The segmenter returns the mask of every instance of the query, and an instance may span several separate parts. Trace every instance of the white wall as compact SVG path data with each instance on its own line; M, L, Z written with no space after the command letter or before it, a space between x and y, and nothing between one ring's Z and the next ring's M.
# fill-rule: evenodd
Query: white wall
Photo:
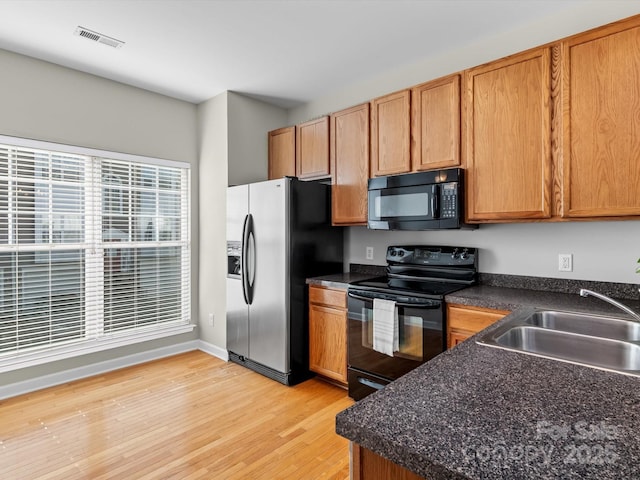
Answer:
M1 101L0 130L2 134L148 156L189 162L196 166L196 107L192 104L28 57L6 51L0 49L0 97Z
M228 93L224 92L198 106L198 139L200 164L198 180L200 184L200 213L199 218L201 250L200 254L199 312L200 339L222 348L226 347L226 236L225 228L226 222L226 200L228 149ZM214 326L210 325L208 321L209 312L214 314Z
M228 92L228 143L229 147L228 168L228 185L234 185L243 184L266 180L268 176L268 140L267 135L269 131L279 128L287 122L287 114L285 110L252 98L233 92Z
M280 126L298 123L354 105L368 101L376 97L472 67L512 54L569 36L608 23L640 13L640 0L596 0L589 2L579 2L558 12L554 15L519 28L481 39L464 47L446 50L440 55L423 60L344 87L325 96L289 110L288 122ZM456 25L450 27L455 30Z
M580 222L544 224L540 223L499 225L482 225L478 231L428 232L392 232L370 231L362 227L349 227L345 249L347 256L345 263L360 263L385 264L384 253L387 245L409 243L467 245L481 248L480 271L484 272L631 283L640 283L640 277L635 273L636 261L640 255L640 221L622 222ZM534 47L620 19L640 13L640 1L612 0L577 3L545 19L521 28L480 40L472 45L452 50L440 55L343 88L331 94L290 110L287 124L298 123L314 117L364 102L376 97ZM557 272L557 253L574 253L574 272ZM375 246L375 261L365 260L365 246Z
M640 275L635 274L636 262L640 255L640 221L613 221L605 222L538 223L481 225L477 230L406 232L372 231L362 227L350 227L349 232L349 241L347 253L350 262L366 264L385 264L386 247L396 244L448 245L480 248L479 267L480 272L546 277L629 283L640 283ZM573 272L558 272L558 253L573 253ZM374 260L365 260L365 246L374 246Z
M268 150L267 145L267 132L281 126L286 120L286 111L260 101L232 92L226 92L198 105L198 135L200 164L199 182L201 186L200 195L201 212L199 217L201 250L200 259L199 311L200 339L222 349L226 348L226 185L250 183L267 179ZM214 313L214 326L210 325L208 318L209 313Z
M192 234L193 259L194 305L197 300L198 257L197 202L196 106L188 103L20 55L0 50L0 134L41 140L188 162L192 164L193 192L192 203L194 212ZM189 334L181 335L1 374L0 384L8 384L81 366L176 344L197 338L197 330Z

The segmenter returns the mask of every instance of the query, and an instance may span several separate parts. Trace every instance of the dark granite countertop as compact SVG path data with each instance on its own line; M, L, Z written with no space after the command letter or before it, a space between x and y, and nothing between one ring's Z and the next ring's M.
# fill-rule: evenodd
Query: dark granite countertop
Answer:
M350 283L373 278L386 274L386 266L362 264L349 264L349 272L344 273L307 278L306 283L310 285L322 286L332 288L347 289Z
M347 289L350 283L371 278L375 276L371 274L355 273L345 272L347 273L329 275L314 277L306 279L306 283L309 285L321 286L330 288Z
M623 375L478 345L473 337L336 415L337 433L410 470L431 480L457 479L640 479L640 378ZM447 302L518 311L523 306L528 306L599 313L616 312L615 308L599 300L572 294L480 285L468 288L447 296ZM483 332L495 329L508 320L508 316ZM637 302L626 300L627 305L637 308Z

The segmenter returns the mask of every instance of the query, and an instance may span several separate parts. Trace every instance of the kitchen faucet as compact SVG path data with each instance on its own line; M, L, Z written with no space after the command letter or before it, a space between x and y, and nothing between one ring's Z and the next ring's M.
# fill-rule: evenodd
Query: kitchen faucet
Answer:
M609 297L599 293L586 289L580 289L579 293L581 297L586 297L590 295L596 297L617 307L630 315L640 322L640 315L625 305L614 300Z

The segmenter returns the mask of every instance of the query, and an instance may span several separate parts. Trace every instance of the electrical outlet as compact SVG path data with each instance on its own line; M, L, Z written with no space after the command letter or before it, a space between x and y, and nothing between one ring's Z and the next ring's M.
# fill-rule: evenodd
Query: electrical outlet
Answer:
M374 247L368 246L366 248L366 259L369 260L373 260L374 252Z
M559 254L558 257L558 269L559 271L570 272L574 269L573 268L572 254Z
M214 325L214 313L209 313L208 315L209 325L213 327Z

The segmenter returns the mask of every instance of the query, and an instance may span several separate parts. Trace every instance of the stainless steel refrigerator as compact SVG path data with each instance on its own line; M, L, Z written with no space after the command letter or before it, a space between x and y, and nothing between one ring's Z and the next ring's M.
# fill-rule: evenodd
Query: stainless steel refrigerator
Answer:
M231 361L240 364L287 385L295 384L309 377L308 364L308 301L306 277L343 272L343 240L342 227L331 227L331 209L330 186L315 182L303 182L291 177L230 187L227 193L227 248L228 264L227 287L227 347Z

